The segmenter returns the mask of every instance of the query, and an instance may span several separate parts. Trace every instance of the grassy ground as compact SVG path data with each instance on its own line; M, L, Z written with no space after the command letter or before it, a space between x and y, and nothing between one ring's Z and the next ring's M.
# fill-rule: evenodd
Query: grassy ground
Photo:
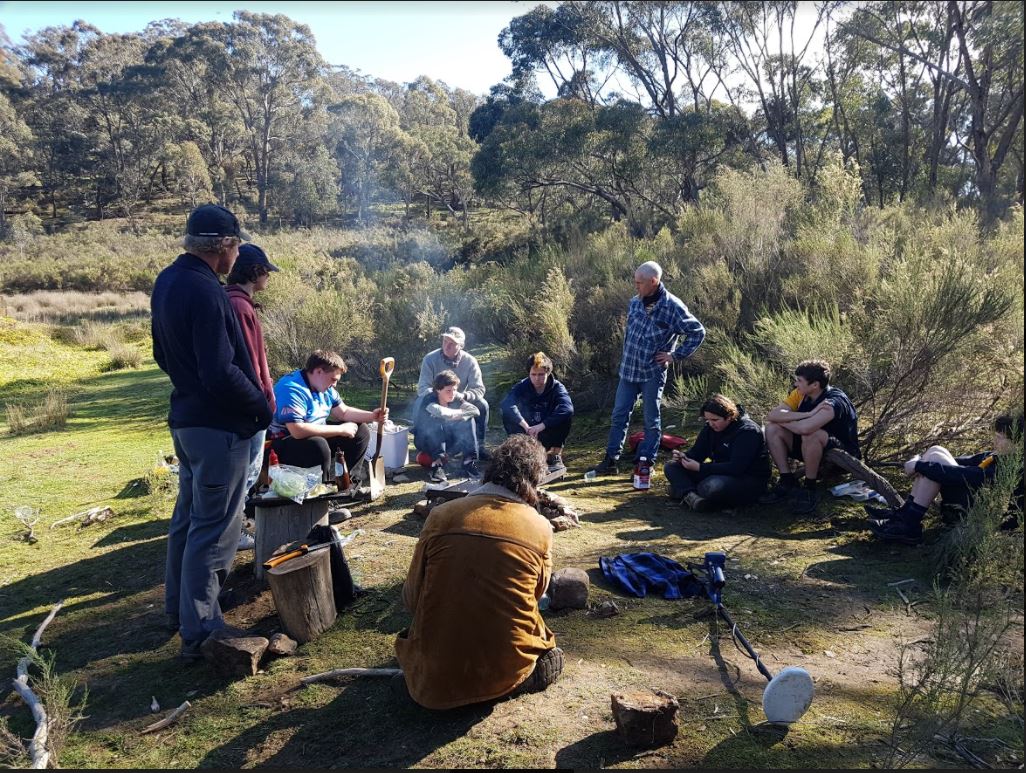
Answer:
M606 417L582 417L566 457L571 474L551 489L569 497L584 514L582 528L555 536L555 565L585 567L593 577L592 600L616 599L623 613L611 619L595 619L580 611L551 613L548 620L568 658L563 679L544 693L473 709L436 714L397 699L383 682L370 680L297 689L299 676L336 667L392 665L394 635L409 622L398 594L421 524L409 514L425 480L421 470L409 472L412 482L391 486L383 502L357 507L352 525L364 530L348 551L356 575L371 592L342 613L333 628L290 658L273 661L256 677L234 682L217 679L203 664L183 668L175 659L179 641L162 630L163 543L174 494L143 493L131 483L151 472L158 452L171 446L164 420L170 384L149 358L139 370L103 372L107 355L57 343L35 328L7 323L0 351L0 403L31 399L44 383L63 383L72 390L72 415L64 430L18 437L0 427L0 633L26 641L58 598L66 604L43 638L60 671L88 687L87 717L69 741L60 762L75 767L311 766L423 767L867 767L881 758L887 733L898 642L924 633L928 606L909 614L887 582L914 577L919 585L905 590L923 596L932 581L921 550L870 544L857 505L830 502L822 509L829 521L797 520L782 510L755 508L731 513L696 515L666 503L661 477L651 493L632 492L625 477L584 483L580 473L600 455ZM696 562L709 549L725 550L731 558L726 598L730 608L771 669L799 664L815 675L818 693L811 712L787 734L770 733L760 724L762 679L717 622L697 616L708 606L701 601L627 600L604 583L597 568L599 556L645 549ZM674 744L651 752L626 749L614 733L609 704L610 692L649 687L671 692L681 699L682 728ZM229 622L265 634L280 630L268 592L253 594L228 613ZM160 734L141 736L153 696L166 711L188 699L193 706L183 720ZM111 505L115 519L86 528L49 526L64 516L97 505ZM12 509L25 504L39 508L38 544L25 543ZM24 736L32 733L28 713L11 692L0 709ZM253 554L244 552L237 561L235 582L245 586ZM351 402L370 405L374 389L366 389ZM13 660L0 666L13 676Z

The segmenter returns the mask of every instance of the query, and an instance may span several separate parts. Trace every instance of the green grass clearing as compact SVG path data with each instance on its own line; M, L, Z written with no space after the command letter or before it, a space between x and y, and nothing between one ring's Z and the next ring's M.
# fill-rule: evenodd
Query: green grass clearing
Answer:
M551 489L571 499L584 514L584 527L555 537L555 566L581 566L592 574L592 600L616 599L623 613L603 621L579 611L551 613L549 621L568 657L565 676L547 692L489 706L438 714L396 700L384 682L371 680L294 689L301 675L337 667L391 665L395 634L409 622L398 595L421 524L408 515L426 477L414 468L410 483L392 486L382 504L358 506L352 525L365 530L348 551L354 570L371 592L341 614L335 626L292 658L273 661L258 676L234 683L216 679L204 664L185 669L174 660L179 643L162 630L164 539L174 496L160 491L141 495L129 484L151 472L158 453L172 448L164 419L170 383L148 357L139 369L103 373L106 354L55 342L40 328L4 323L0 360L0 403L30 398L48 383L64 385L70 390L72 415L62 431L14 437L0 425L0 524L0 633L27 641L53 603L64 598L65 606L43 639L56 654L58 670L89 686L88 716L64 750L62 765L73 767L309 766L420 767L868 767L882 756L898 641L926 631L929 607L910 617L887 582L914 577L922 597L931 582L926 557L914 548L883 548L868 541L857 505L832 502L823 507L832 522L796 521L785 511L754 508L730 514L697 515L666 504L661 475L651 493L631 492L626 477L584 483L580 473L602 453L606 415L581 417L566 456L571 475ZM727 603L772 670L791 664L807 667L817 680L817 696L811 712L784 737L760 728L762 679L733 646L724 626L694 616L708 606L703 602L626 599L605 585L597 568L599 556L647 549L695 562L710 548L730 555ZM648 751L626 749L613 730L608 698L614 690L659 688L680 697L682 730L671 746ZM229 612L229 622L266 634L279 630L268 591ZM166 712L188 698L194 706L181 722L159 734L140 737L154 696ZM48 526L64 516L98 505L112 506L116 518L87 528ZM24 503L40 509L36 545L24 543L11 511ZM27 712L12 693L0 708L23 736L32 732ZM351 390L343 383L343 396L356 405L373 405L379 394L372 384ZM407 384L393 393L397 407L413 395ZM245 577L253 554L241 554L235 569ZM484 358L490 373L502 359L494 350Z

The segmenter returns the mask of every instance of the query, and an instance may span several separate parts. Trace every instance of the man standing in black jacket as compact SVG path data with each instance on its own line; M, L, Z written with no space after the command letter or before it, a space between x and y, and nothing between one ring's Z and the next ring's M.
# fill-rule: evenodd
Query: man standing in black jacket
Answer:
M169 425L180 465L179 491L169 530L166 572L165 607L170 626L179 630L182 640L181 657L187 661L202 658L200 646L211 633L225 626L217 598L236 553L242 517L251 437L270 424L271 411L252 364L242 331L217 274L227 274L236 260L241 242L248 237L231 211L213 204L198 207L188 218L183 246L187 250L157 276L151 299L153 350L156 363L168 374L174 387L170 397Z

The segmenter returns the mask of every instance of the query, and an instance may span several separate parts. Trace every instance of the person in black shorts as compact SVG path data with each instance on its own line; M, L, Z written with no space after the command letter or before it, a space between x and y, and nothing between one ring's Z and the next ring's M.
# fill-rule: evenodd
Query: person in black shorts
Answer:
M864 506L870 516L870 529L876 538L885 541L917 544L923 539L922 522L930 506L939 496L944 506L963 513L970 509L980 488L993 482L1005 465L1017 465L1017 482L1001 529L1012 530L1018 526L1018 516L1023 510L1023 475L1021 457L1014 453L1017 444L1021 444L1023 435L1023 416L1021 412L998 415L993 425L993 450L965 456L953 456L949 450L941 446L933 446L905 462L904 472L913 478L911 492L899 509L886 509Z
M795 369L794 388L785 400L765 417L765 437L770 454L780 474L778 484L759 501L767 505L791 499L793 512L797 514L810 514L815 512L819 500L818 477L823 456L830 448L840 448L856 458L861 457L858 441L857 415L851 400L841 389L830 385L830 365L821 359L801 362ZM804 485L800 485L789 464L791 458L803 461L805 470Z

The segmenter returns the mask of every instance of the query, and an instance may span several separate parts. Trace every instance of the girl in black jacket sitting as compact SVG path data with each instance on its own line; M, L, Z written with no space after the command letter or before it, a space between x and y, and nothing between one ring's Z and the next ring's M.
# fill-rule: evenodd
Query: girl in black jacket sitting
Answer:
M751 419L729 398L716 394L704 403L699 414L707 424L700 432L693 446L685 453L675 450L672 461L665 465L664 471L670 485L670 496L697 511L703 511L753 502L764 492L770 476L770 466L762 428Z

